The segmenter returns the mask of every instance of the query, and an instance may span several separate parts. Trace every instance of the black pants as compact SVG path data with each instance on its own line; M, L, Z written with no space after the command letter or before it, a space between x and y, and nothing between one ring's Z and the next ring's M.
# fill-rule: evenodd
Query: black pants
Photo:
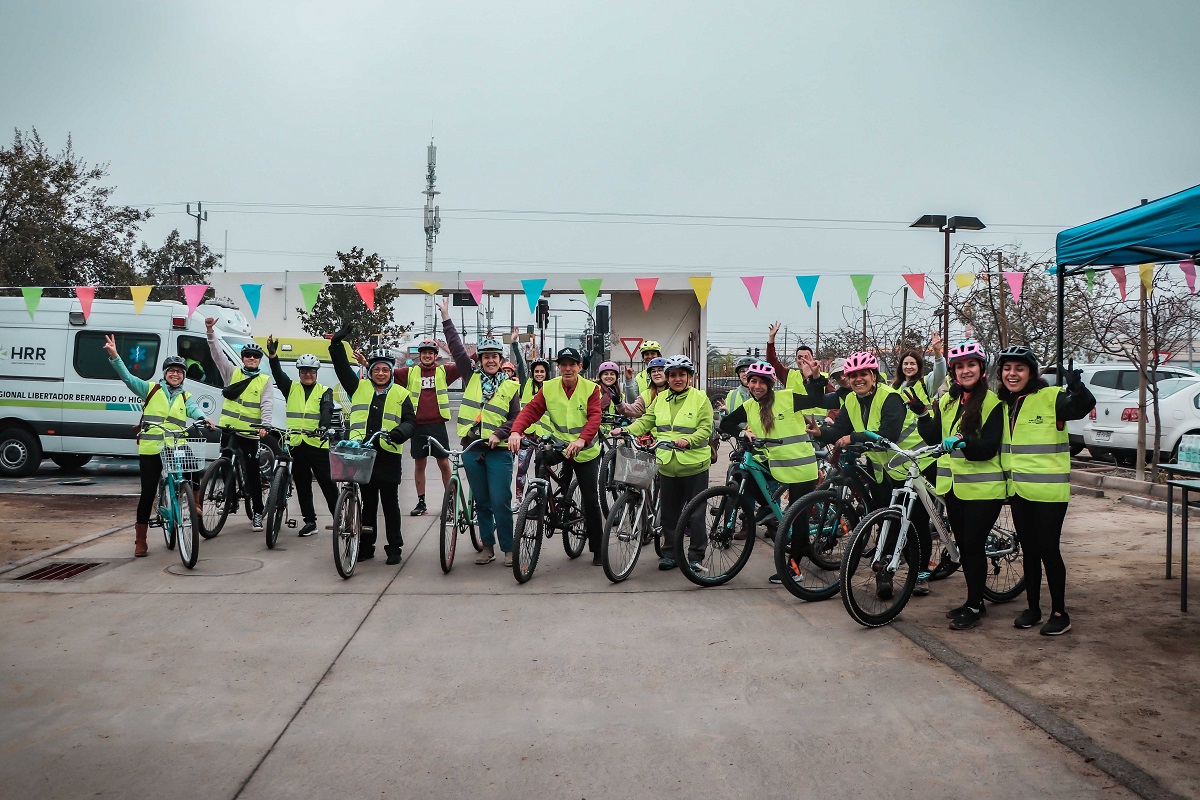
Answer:
M1068 505L1068 502L1041 502L1031 501L1017 495L1009 498L1013 521L1022 549L1026 591L1029 608L1040 610L1040 593L1043 564L1050 594L1053 612L1065 613L1065 593L1066 571L1060 548L1061 531Z
M660 510L664 541L664 555L673 558L675 545L675 531L683 509L687 503L707 488L709 479L708 469L694 475L678 477L660 476ZM699 505L683 529L690 531L688 558L694 561L703 561L706 546L705 505Z
M263 514L263 502L261 478L257 453L260 442L267 446L277 456L282 456L282 451L278 443L278 434L270 430L264 439L253 439L227 433L222 435L222 449L231 448L235 457L241 461L246 482L246 490L249 494L254 515Z
M148 524L157 499L157 492L162 473L162 462L159 454L146 455L140 453L138 458L141 486L135 521L139 524Z
M361 548L362 554L370 555L374 553L377 536L377 510L382 504L387 544L384 551L389 555L399 554L403 545L401 530L401 516L398 499L399 483L392 481L374 481L361 485L362 506L362 521Z
M961 566L967 585L967 596L966 605L976 609L981 608L984 599L983 590L986 582L987 562L985 555L986 538L992 529L1000 513L1005 501L1001 499L989 500L961 500L952 491L945 496L948 521L960 550Z
M293 460L293 480L303 520L307 522L315 522L316 518L312 482L315 479L326 501L330 514L333 514L337 496L337 489L330 476L329 455L328 449L315 447L302 442L290 450Z
M590 552L597 554L601 552L601 540L603 525L598 492L598 475L601 458L597 457L582 463L566 459L559 453L547 453L540 456L542 465L549 466L562 463L562 483L568 486L572 475L578 480L583 508L585 528L587 534Z

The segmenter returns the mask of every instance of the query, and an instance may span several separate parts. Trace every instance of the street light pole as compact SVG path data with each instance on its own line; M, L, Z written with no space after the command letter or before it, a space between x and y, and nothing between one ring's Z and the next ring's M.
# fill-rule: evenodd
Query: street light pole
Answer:
M909 227L936 229L944 234L944 272L942 322L942 336L944 344L949 346L949 294L951 254L950 235L958 230L969 230L974 231L983 230L986 226L977 217L962 216L924 215Z
M944 227L944 284L943 307L942 321L943 325L942 336L943 343L948 346L949 340L949 294L950 272L950 256L951 250L950 237L952 229L948 227Z

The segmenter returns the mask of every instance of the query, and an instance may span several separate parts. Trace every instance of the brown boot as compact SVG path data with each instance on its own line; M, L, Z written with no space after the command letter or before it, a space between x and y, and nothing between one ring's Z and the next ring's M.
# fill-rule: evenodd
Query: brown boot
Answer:
M138 523L135 526L135 549L134 553L135 557L144 557L148 555L147 534L148 524Z

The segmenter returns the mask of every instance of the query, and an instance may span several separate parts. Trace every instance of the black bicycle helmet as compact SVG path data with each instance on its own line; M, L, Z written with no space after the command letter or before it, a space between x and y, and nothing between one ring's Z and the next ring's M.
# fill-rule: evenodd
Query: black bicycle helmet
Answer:
M1005 361L1019 361L1028 365L1035 376L1039 373L1040 366L1036 355L1032 349L1026 346L1020 345L1011 346L1001 351L996 358L996 366L998 371Z
M738 374L742 370L747 368L756 362L757 359L747 356L739 357L735 362L735 374Z
M240 355L243 357L248 356L256 356L260 359L264 357L265 353L262 347L256 342L252 341L241 348Z
M172 355L165 358L162 364L162 368L163 372L170 368L178 368L184 370L186 373L187 365L186 360L180 356Z

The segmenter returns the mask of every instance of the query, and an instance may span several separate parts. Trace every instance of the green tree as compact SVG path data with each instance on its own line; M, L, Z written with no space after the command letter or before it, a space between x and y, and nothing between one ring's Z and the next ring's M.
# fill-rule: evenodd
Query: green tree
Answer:
M163 245L157 248L142 244L135 257L133 267L137 277L127 282L155 286L150 295L150 300L177 300L181 297L179 289L162 287L190 283L205 283L208 277L220 264L222 256L213 252L207 245L201 244L198 266L195 240L183 240L177 228L168 235ZM178 271L184 268L191 268L198 272L199 276L181 276ZM126 290L120 289L120 296L127 296Z
M0 285L64 286L127 283L140 223L150 217L150 212L109 203L115 188L100 184L107 175L107 165L89 165L75 155L70 136L62 151L53 155L34 128L28 135L16 130L11 146L0 150Z
M335 332L346 321L355 328L349 344L356 350L366 349L373 344L371 336L378 335L383 346L394 346L414 326L414 322L400 324L394 319L393 304L401 293L395 284L383 282L384 261L376 252L365 256L362 248L356 247L347 252L337 252L338 263L325 266L323 270L329 284L323 288L311 311L298 308L303 328L310 336L319 337ZM373 311L367 308L353 283L372 281L378 282L375 292L375 307Z

